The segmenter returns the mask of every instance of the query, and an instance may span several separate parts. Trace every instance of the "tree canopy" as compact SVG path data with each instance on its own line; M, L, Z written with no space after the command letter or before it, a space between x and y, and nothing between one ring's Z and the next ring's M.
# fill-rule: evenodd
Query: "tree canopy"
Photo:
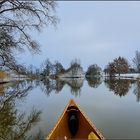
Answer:
M105 72L108 72L110 76L114 76L115 74L119 74L120 75L122 73L127 73L129 69L129 65L127 60L123 57L118 56L120 57L114 59L113 62L112 62L108 64L106 70L105 68Z
M92 64L94 65L90 65L88 68L87 73L86 71L86 76L91 76L96 77L100 75L101 73L101 68L96 64Z

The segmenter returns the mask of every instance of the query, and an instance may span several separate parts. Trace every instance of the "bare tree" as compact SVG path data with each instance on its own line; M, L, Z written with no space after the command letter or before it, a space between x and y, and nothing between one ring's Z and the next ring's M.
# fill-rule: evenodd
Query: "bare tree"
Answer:
M45 76L48 76L52 73L53 65L48 58L47 58L44 63L43 66L44 64L43 68L44 67L42 74Z
M38 43L34 40L32 39L30 31L41 31L41 29L49 25L50 24L56 25L57 21L57 19L55 15L54 15L56 4L56 2L52 0L38 0L34 1L16 0L0 0L0 56L3 63L2 63L4 66L6 61L7 63L11 60L11 63L15 63L13 52L14 49L19 49L17 50L23 51L27 47L31 52L36 53L40 51L40 47Z
M138 73L139 71L140 73L140 52L138 51L135 52L135 57L133 58L133 62Z
M61 71L65 70L64 69L61 63L57 61L56 61L54 65L55 73L54 71L55 75L58 75Z
M81 60L76 59L72 60L70 64L70 68L68 68L72 70L72 76L75 75L77 75L79 68L82 72L82 67L81 66L80 61Z

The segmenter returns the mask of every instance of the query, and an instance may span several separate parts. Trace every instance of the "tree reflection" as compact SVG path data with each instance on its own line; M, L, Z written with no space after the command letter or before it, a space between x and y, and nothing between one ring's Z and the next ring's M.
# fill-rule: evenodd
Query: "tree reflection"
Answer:
M86 77L86 79L88 83L89 86L95 88L97 88L102 82L101 77Z
M140 81L137 80L134 84L134 89L133 93L135 94L137 98L137 102L139 102L140 100Z
M17 108L16 107L16 103L17 99L19 101L26 97L28 93L32 88L32 86L27 84L27 81L25 82L14 83L6 89L4 94L1 96L0 97L0 139L3 140L25 140L29 139L34 136L27 136L27 132L29 132L33 126L34 125L40 120L40 117L41 111L38 111L35 109L33 107L29 115L25 115L27 114L24 112L19 112ZM34 137L36 137L35 135Z
M113 91L115 95L119 95L120 97L123 96L124 96L128 93L130 86L131 81L128 79L118 79L112 78L114 79L110 78L112 79L105 79L105 81L104 81L106 86L112 91Z
M62 89L65 83L66 82L64 82L60 80L45 79L43 79L40 83L41 90L49 96L53 90L57 93L59 93Z
M65 83L69 86L71 90L71 94L75 96L76 97L79 95L80 96L82 85L83 87L83 80L85 79L79 78L66 78L64 79L63 79Z
M83 85L83 80L85 79L75 78L65 78L61 79L54 80L50 79L43 79L40 83L41 90L47 94L48 95L50 95L52 91L55 91L55 93L58 93L63 89L64 85L68 85L70 87L71 93L71 94L76 96L79 95L80 95L81 89L81 88Z

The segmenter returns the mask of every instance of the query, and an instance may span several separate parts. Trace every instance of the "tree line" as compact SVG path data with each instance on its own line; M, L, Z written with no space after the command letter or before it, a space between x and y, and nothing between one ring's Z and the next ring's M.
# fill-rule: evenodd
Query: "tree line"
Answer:
M82 66L81 68L80 60L76 59L72 60L70 63L69 67L67 69L63 67L63 66L59 61L55 61L53 64L49 59L48 57L41 65L41 69L42 68L40 72L41 72L40 75L44 77L57 78L59 74L63 74L69 72L70 70L73 75L80 69L83 70Z
M17 74L21 75L25 75L29 77L35 78L40 77L47 78L45 77L53 78L57 78L59 74L67 73L70 69L71 70L73 75L80 69L83 71L83 69L81 65L80 60L76 59L72 60L68 68L64 68L64 66L59 61L55 61L54 63L51 62L49 58L47 58L40 66L40 68L36 68L35 66L31 65L27 67L23 65L17 64L17 63L12 65L12 64L10 65L11 69L12 70ZM116 75L117 73L120 77L120 74L129 73L139 73L140 71L140 52L136 50L135 55L135 56L132 61L133 62L133 66L131 66L126 58L119 56L119 57L114 59L113 61L108 63L102 71L101 67L96 64L94 64L90 65L84 73L86 77L87 78L92 77L97 78L101 76L103 72L109 76L112 77Z
M140 52L138 51L136 51L135 54L135 56L132 61L133 62L133 66L131 66L127 59L123 57L119 56L119 57L114 59L113 61L108 63L102 71L101 67L96 64L93 64L88 67L86 72L84 72L86 77L87 78L92 77L97 78L101 76L103 72L109 76L112 77L116 75L117 73L120 77L120 74L131 73L139 73L140 71ZM47 59L44 64L43 68L42 75L46 76L53 75L57 76L58 75L62 73L64 73L71 69L72 69L74 75L78 70L80 67L83 71L83 69L80 63L80 60L76 59L72 60L68 69L65 69L61 63L57 61L56 60L54 64L51 63L49 59Z

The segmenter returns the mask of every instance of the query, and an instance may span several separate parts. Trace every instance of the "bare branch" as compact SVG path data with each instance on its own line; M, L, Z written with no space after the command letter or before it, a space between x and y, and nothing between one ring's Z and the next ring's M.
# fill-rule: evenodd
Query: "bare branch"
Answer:
M0 50L1 51L0 56L3 56L4 60L4 65L8 67L10 69L14 69L14 71L18 71L18 67L17 70L15 67L17 62L13 54L13 48L15 49L22 50L26 50L23 48L27 47L30 52L36 53L40 51L39 48L40 47L38 43L34 40L31 37L30 31L33 30L37 31L41 31L42 27L47 27L47 25L51 24L56 25L57 21L57 19L54 14L56 4L55 1L51 0L40 0L34 1L14 0L0 0Z

